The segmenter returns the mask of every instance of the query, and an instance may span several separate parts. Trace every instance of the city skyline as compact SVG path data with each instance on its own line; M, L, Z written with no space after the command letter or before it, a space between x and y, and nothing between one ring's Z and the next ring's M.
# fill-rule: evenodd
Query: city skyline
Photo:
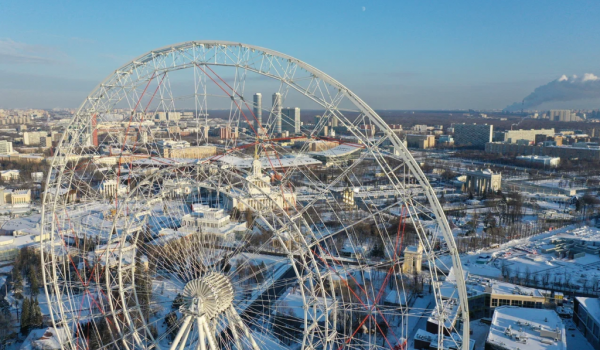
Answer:
M220 39L246 43L269 48L294 56L329 74L357 93L375 109L500 109L522 100L537 88L569 76L599 75L595 61L599 50L593 44L598 41L597 24L593 20L600 7L592 2L565 4L560 2L530 3L509 2L484 4L473 2L458 4L437 3L433 6L414 4L354 2L308 3L304 7L287 4L253 6L240 2L227 9L211 4L180 4L168 7L154 1L144 6L106 2L101 4L50 5L39 2L27 9L21 4L2 4L5 15L0 27L3 34L0 38L0 108L76 108L92 89L110 73L135 57L155 48L188 40ZM598 98L593 95L570 101L543 103L537 109L598 108ZM272 31L272 21L286 24ZM248 23L247 19L255 17L269 19Z

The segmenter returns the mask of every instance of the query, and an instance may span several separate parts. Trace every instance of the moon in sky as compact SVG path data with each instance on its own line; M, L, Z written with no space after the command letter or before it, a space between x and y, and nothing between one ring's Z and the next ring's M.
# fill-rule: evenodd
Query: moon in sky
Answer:
M363 6L362 9L363 12L366 11L366 7Z

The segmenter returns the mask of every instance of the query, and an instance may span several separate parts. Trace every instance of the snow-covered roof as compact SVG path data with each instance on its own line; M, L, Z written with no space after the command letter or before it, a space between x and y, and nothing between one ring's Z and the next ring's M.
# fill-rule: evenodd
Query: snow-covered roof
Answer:
M276 303L277 305L276 310L280 313L289 315L298 319L304 319L305 301L304 297L298 293L294 293L289 289ZM315 311L312 307L307 310L309 319L312 320L325 321L324 314L325 311L329 312L330 308L326 308L325 304L331 305L334 301L328 298L326 299L318 297L316 301L318 304Z
M352 154L353 153L362 149L362 147L358 145L343 144L336 147L327 150L316 152L309 152L308 154L313 156L332 157L340 157Z
M490 169L483 169L485 170L469 171L468 170L467 174L478 176L488 176L497 175L500 173L495 173Z
M39 233L39 224L41 220L41 214L36 214L25 217L22 217L13 219L6 222L1 228L1 231L11 233L15 231L36 230L37 233Z
M36 329L31 331L23 344L20 349L23 350L38 349L51 350L58 349L62 349L61 343L65 343L68 338L67 330L60 328L56 329L52 327L45 329Z
M593 318L594 318L597 323L600 323L600 299L598 298L581 297L577 297L578 302L585 307L589 316Z
M544 295L541 290L534 288L529 288L521 286L518 286L514 284L501 282L493 282L491 286L492 288L492 293L494 294L515 295L513 294L528 296L539 297L543 297Z
M487 340L491 345L508 349L549 350L563 350L567 348L565 327L560 317L554 310L537 309L531 313L531 309L509 306L502 306L495 309Z
M171 158L154 157L148 158L138 159L132 162L135 165L152 166L154 167L169 166L186 164L190 164L190 165L198 163L198 160L194 159L180 158Z
M165 245L170 242L187 236L193 234L190 232L181 232L173 230L170 230L174 232L173 233L166 235L161 235L157 238L147 243L150 245L156 246L160 246ZM159 231L163 233L164 230Z
M463 271L468 296L472 297L486 293L495 295L496 297L502 295L516 295L529 296L537 298L542 298L551 293L541 289L524 287L510 283L471 275L467 272ZM458 298L458 293L456 289L455 269L451 267L446 279L440 288L442 298L447 299L454 299Z
M439 317L441 311L444 315L443 319L445 328L452 328L457 318L459 310L459 304L457 299L447 299L442 302L441 309L437 308L434 309L431 315L428 319L428 323L439 324Z
M277 156L270 156L260 157L259 160L263 169L280 168L284 168L300 166L318 165L322 163L305 155L279 155ZM243 158L232 155L224 155L222 156L218 156L214 158L217 162L235 167L241 169L248 169L252 167L253 158Z
M432 346L436 346L438 342L438 334L430 333L423 329L418 329L414 336L414 339L425 342L429 342ZM462 343L460 336L456 333L452 333L452 336L444 336L443 345L443 349L451 349L456 348L456 345ZM475 348L475 341L472 339L470 339L469 348L472 350Z

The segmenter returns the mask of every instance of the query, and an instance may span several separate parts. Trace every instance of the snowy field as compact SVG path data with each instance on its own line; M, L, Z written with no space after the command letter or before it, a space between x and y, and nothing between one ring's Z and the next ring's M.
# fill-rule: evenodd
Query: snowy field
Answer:
M528 274L533 279L535 274L539 282L543 276L550 274L550 281L561 281L567 278L571 284L589 287L591 282L595 280L600 281L600 256L585 253L585 256L573 259L566 257L559 257L553 253L541 253L542 249L546 249L555 245L551 244L552 239L561 238L600 239L600 229L588 227L578 227L572 225L560 229L539 234L529 238L514 240L494 249L485 249L466 253L461 255L461 260L464 270L474 275L491 278L497 278L501 277L503 265L510 271L511 276L519 275L522 279ZM438 265L442 270L447 272L452 264L449 256L441 256L438 261ZM486 263L482 263L480 256L491 255L492 259Z
M579 191L585 191L588 187L581 186L577 186L573 181L561 179L543 179L545 180L529 181L527 183L534 185L550 188L560 188Z

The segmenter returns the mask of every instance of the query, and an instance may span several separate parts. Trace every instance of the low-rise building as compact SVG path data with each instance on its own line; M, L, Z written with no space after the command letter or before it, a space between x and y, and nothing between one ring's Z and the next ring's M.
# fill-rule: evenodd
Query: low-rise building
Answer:
M599 349L600 347L600 299L596 298L582 297L576 297L574 303L574 313L573 320L586 338L594 348Z
M519 140L526 140L534 142L536 141L536 135L539 140L540 136L550 137L555 135L555 130L552 128L548 129L535 129L525 130L521 129L515 130L508 130L503 133L502 137L498 137L498 134L494 136L495 141L513 143L515 143Z
M35 329L31 331L25 340L21 348L21 349L44 350L59 350L63 348L66 339L70 339L70 336L67 329L50 327L45 329ZM78 340L76 345L82 345Z
M554 157L558 157L562 159L579 159L596 161L600 160L600 147L580 147L558 146L549 146L523 145L500 142L492 142L485 145L485 152L490 154L513 155L540 155Z
M525 287L506 282L471 275L464 270L464 278L466 285L470 318L475 319L486 317L491 317L495 308L503 306L515 306L533 309L542 309L544 306L552 303L561 304L563 295L558 292L553 293L546 290ZM442 299L454 299L458 298L458 292L456 286L456 281L453 268L451 268L447 276L440 289L441 293ZM482 257L483 261L487 257Z
M235 238L236 234L244 233L246 230L246 222L239 223L230 221L230 215L225 214L224 209L211 208L205 205L195 204L192 207L193 211L189 214L184 215L181 220L181 226L179 231L184 232L198 232L205 236L222 240L229 240Z
M509 306L505 306L495 309L488 336L486 340L486 349L493 350L524 349L567 350L565 326L557 313L553 310L537 310L533 312L525 308Z
M44 173L42 172L32 172L31 175L32 181L35 182L40 183L43 181L44 177Z
M127 194L127 187L124 185L119 183L114 179L109 179L102 182L99 187L99 192L103 197L107 198L111 198L116 195L121 196Z
M228 202L228 206L243 211L250 209L254 211L279 208L286 209L295 207L296 203L296 194L292 189L282 188L273 190L271 187L271 178L267 175L262 175L262 164L257 155L255 155L255 159L252 162L252 168L250 173L246 176L247 186L247 191L239 191L233 188L229 195L231 200Z
M438 142L439 144L448 146L450 145L454 145L455 142L453 137L449 135L441 135L438 140Z
M309 152L308 155L324 163L326 166L338 164L342 164L350 160L356 159L360 156L363 146L359 145L347 144L343 144L336 147L329 149L317 152Z
M317 141L311 141L309 144L309 151L312 152L320 152L328 150L338 146L340 144L337 142L319 140L315 140Z
M164 148L162 155L166 158L177 158L198 159L207 158L213 156L217 154L217 150L216 146L192 146L194 147L174 148Z
M439 337L438 333L431 333L427 331L422 329L418 329L414 336L414 349L427 349L431 350L438 349L438 337ZM455 333L450 334L452 335L444 335L444 338L442 342L442 349L461 349L462 343L462 337ZM474 339L470 339L469 348L470 350L474 349L476 344ZM407 347L398 347L401 349L405 349Z
M433 135L408 134L406 137L406 141L409 148L410 147L421 149L426 149L435 147L435 136Z
M516 160L525 164L527 164L548 167L557 167L560 163L560 157L539 156L533 155L529 155L527 156L516 156Z
M501 182L502 178L500 173L495 173L488 169L486 170L482 170L470 172L467 172L466 177L466 182L464 186L464 192L471 192L478 195L481 195L490 191L495 192L499 191L501 188Z
M460 306L457 299L447 299L442 301L442 305L434 309L430 317L428 317L426 325L426 331L433 334L438 334L443 319L442 333L447 336L451 336L453 332L452 331L456 329L457 323L459 319L460 310Z
M20 190L15 190L10 193L10 202L12 205L21 204L29 204L31 201L31 190L27 189L24 189Z
M4 170L0 171L0 179L2 179L2 181L14 181L19 179L20 177L20 171L18 170L13 170Z

